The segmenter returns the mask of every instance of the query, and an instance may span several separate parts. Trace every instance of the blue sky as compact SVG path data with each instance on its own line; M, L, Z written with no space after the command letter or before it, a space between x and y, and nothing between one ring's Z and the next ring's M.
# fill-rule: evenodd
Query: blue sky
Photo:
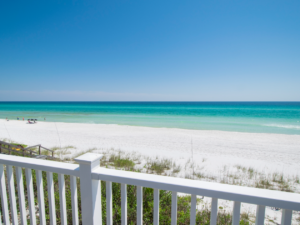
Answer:
M300 101L300 1L279 1L273 0L253 1L157 1L153 0L143 1L53 1L0 1L0 101L132 101Z

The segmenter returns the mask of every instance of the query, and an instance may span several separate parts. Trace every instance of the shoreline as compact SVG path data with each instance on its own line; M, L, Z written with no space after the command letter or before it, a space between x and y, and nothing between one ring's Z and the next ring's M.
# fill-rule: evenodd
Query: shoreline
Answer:
M147 128L167 129L175 129L193 131L198 131L217 132L226 132L237 133L256 134L269 134L293 136L299 136L300 138L300 134L277 133L258 132L242 131L219 130L215 129L202 129L184 128L172 127L160 126L162 127L156 126L151 126L137 125L133 125L110 123L105 123L85 122L65 122L57 121L59 122L43 120L38 120L37 123L52 123L71 124L77 124L96 125L107 125L126 126L134 127ZM0 123L3 122L7 122L11 121L16 122L22 122L27 123L27 120L25 118L24 121L22 119L16 120L18 119L9 119L9 121L5 121L7 120L5 119L0 118ZM273 127L270 125L266 125L264 126Z

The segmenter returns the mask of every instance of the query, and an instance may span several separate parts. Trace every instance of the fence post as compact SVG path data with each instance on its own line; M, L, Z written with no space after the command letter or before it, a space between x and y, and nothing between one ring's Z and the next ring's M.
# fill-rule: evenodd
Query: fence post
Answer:
M100 167L100 160L103 155L91 153L87 153L75 159L76 162L80 164L80 186L81 198L82 220L82 224L87 225L93 225L97 224L102 225L101 199L101 184L99 180L92 180L92 171Z
M41 146L39 144L39 155L41 155Z

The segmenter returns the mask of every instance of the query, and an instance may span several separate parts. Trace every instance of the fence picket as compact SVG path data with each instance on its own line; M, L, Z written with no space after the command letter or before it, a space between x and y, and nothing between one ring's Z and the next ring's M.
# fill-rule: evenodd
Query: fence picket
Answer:
M171 215L171 225L176 225L177 223L177 192L174 192L173 190L172 195L172 200Z
M48 193L49 211L50 221L50 225L56 225L56 219L55 202L54 190L53 173L51 172L47 172L47 185Z
M79 225L78 214L78 208L77 191L77 178L74 176L70 176L71 195L72 212L72 219L73 225Z
M241 202L235 201L234 202L233 209L232 224L233 225L239 225L240 223L240 216Z
M190 218L190 225L195 225L196 223L196 211L197 199L197 195L191 195L191 203Z
M66 205L65 188L65 183L64 174L58 174L59 193L60 203L60 208L61 224L63 225L67 225L67 218Z
M137 186L137 225L142 225L143 223L143 187L141 186Z
M27 190L28 202L30 218L30 225L36 225L35 205L34 201L33 184L32 172L31 169L26 168L25 171L26 178Z
M155 225L159 225L159 189L154 189L154 203L153 216L154 214L153 223Z
M216 225L217 223L218 206L218 199L216 198L212 198L211 209L210 225Z
M264 224L265 216L265 206L261 205L257 205L256 214L256 220L255 225L262 225Z
M121 220L121 225L127 225L127 184L121 184L121 208L122 212L121 216L122 218L121 217L122 222Z
M107 225L111 225L113 224L112 219L112 182L107 181L106 184L106 210L107 216L106 214L107 220Z
M2 225L2 220L1 209L0 212L0 225ZM0 146L0 148L1 148L1 147Z
M18 193L19 201L20 217L20 221L22 225L27 225L26 210L25 205L24 188L22 172L22 168L21 167L17 167L15 168L16 170L17 183Z
M283 209L282 212L282 214L281 225L291 225L292 219L292 210Z
M37 190L39 206L39 216L40 224L42 225L46 225L45 207L44 197L43 182L42 171L40 170L36 170L36 176Z
M15 189L14 185L13 168L11 165L8 165L6 169L7 169L7 176L9 192L10 206L11 214L12 218L12 222L14 225L18 225L18 218L16 204Z
M3 223L6 225L10 225L9 216L8 211L9 213L8 206L7 195L6 190L6 186L5 177L4 168L3 164L0 164L0 185L1 199L2 209L3 219Z

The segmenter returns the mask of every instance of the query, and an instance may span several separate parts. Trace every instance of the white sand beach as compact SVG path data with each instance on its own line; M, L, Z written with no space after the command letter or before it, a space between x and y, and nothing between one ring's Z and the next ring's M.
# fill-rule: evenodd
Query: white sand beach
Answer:
M157 128L117 125L96 124L39 122L36 124L28 124L27 121L7 121L2 119L0 122L0 139L6 138L29 145L41 144L46 147L63 146L71 145L76 147L73 151L74 153L96 147L106 149L112 148L127 151L134 151L143 155L156 156L170 158L183 163L192 157L192 150L195 164L200 163L205 166L205 170L214 173L224 166L236 165L238 164L267 172L277 172L292 175L300 174L300 135L294 135L275 134L255 133L247 133L201 130L191 130L167 128Z

